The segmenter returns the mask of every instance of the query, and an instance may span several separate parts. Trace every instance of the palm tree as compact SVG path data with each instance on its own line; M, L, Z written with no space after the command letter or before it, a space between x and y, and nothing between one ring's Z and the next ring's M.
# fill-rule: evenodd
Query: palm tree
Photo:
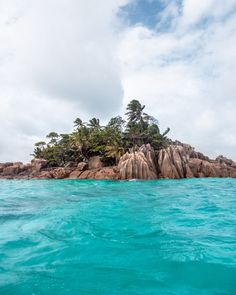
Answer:
M127 110L126 114L128 117L129 122L140 122L142 118L144 107L145 109L145 105L142 106L138 100L132 100L127 106Z
M74 127L78 129L84 126L84 125L83 121L79 118L76 118L74 122Z
M93 118L89 120L88 127L92 128L93 129L100 129L101 128L100 124L100 120L96 118Z
M87 127L85 126L82 127L71 134L70 139L70 144L72 148L73 148L85 157L89 148L89 131Z
M144 111L145 105L141 105L141 103L137 100L132 100L128 105L126 115L128 116L128 120L126 132L126 136L128 140L129 140L133 147L137 145L138 146L140 146L144 141L147 136L146 137L145 131L147 130L148 126L148 121L145 119L148 115L142 112Z
M169 126L162 135L164 137L169 133L170 129Z

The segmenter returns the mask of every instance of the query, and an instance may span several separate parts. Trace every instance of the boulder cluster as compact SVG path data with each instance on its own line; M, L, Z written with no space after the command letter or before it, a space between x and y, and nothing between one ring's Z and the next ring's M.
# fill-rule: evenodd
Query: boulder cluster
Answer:
M175 179L188 178L215 177L236 177L236 163L228 159L221 156L217 157L215 160L211 160L207 157L202 154L203 153L195 152L190 146L184 145L183 146L177 145L178 146L172 145L165 149L159 151L157 156L158 178L171 178Z
M188 145L178 143L172 144L168 147L157 152L148 144L142 146L137 150L132 150L121 157L117 166L113 166L105 167L99 156L91 157L88 162L82 162L76 165L71 164L66 167L48 168L48 164L46 160L42 159L34 159L28 164L24 164L20 162L10 163L0 163L0 178L11 179L99 179L154 179L165 178L174 179L189 178L212 177L236 177L236 163L233 161L222 156L220 156L213 160L196 151Z

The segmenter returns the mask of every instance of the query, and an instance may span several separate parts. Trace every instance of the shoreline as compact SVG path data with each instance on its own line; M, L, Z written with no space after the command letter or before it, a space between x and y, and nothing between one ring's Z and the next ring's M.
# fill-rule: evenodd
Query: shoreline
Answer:
M94 181L101 182L105 181L110 182L118 182L116 183L123 182L147 182L166 181L174 181L172 180L179 182L187 180L229 180L236 179L236 177L202 177L198 178L194 177L196 178L186 178L174 179L167 178L147 179L128 179L124 180L118 179L95 179L89 178L85 179L59 178L32 178L0 178L0 181L28 181L68 181L68 180L73 182L74 181L82 182L85 181Z
M168 179L209 178L236 178L236 163L233 161L222 156L217 157L214 161L200 153L196 152L187 145L171 145L165 149L156 152L149 144L141 146L137 151L128 152L121 157L117 166L104 166L100 156L91 157L87 162L81 162L76 165L75 164L69 167L48 167L48 162L43 159L34 159L28 164L24 164L20 162L10 163L0 163L0 179L20 179L24 179L28 180L33 179L86 179L109 180L130 180L134 179L141 180Z

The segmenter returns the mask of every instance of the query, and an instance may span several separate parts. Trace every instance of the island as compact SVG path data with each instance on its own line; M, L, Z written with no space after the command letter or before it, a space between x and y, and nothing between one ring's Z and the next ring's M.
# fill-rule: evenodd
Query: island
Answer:
M101 126L99 119L93 118L87 123L83 122L80 118L76 118L74 122L74 128L71 134L59 134L55 132L50 132L47 136L45 141L36 142L31 163L24 164L21 162L0 163L0 178L7 179L107 179L119 180L142 179L159 179L164 178L175 179L190 178L213 177L236 177L236 162L221 155L214 160L196 151L191 145L182 143L179 141L174 141L167 137L171 128L167 128L164 132L160 131L158 119L144 112L145 106L141 104L138 100L133 100L127 105L126 120L119 116L111 118L106 126Z

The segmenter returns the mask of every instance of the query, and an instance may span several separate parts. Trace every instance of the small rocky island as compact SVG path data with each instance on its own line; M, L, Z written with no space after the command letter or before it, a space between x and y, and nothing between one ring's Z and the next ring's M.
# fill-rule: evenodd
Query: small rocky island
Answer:
M164 178L175 179L209 177L236 177L236 163L233 161L222 156L218 156L215 160L210 159L187 144L171 140L166 136L170 130L168 127L165 132L161 133L157 119L145 113L144 108L138 100L132 100L127 107L127 122L120 116L112 118L106 126L101 126L99 119L95 118L91 119L89 123L85 123L78 117L74 122L74 131L70 134L59 134L52 132L47 136L48 142L41 141L35 144L34 154L33 152L34 159L28 164L24 164L20 162L12 163L0 163L0 179L104 179L124 180L133 179L157 179Z

